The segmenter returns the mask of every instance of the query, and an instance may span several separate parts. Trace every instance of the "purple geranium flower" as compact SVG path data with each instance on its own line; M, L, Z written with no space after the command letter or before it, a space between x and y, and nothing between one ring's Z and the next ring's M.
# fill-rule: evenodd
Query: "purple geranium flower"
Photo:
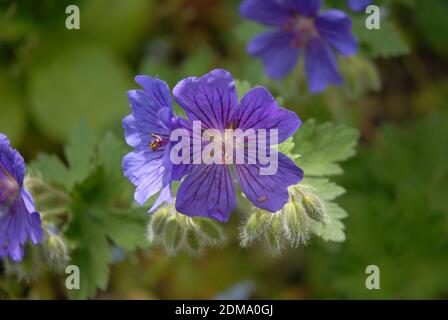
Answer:
M4 134L0 134L0 258L8 256L15 261L20 261L23 259L25 242L29 239L35 244L39 243L42 239L43 234L41 224L40 214L35 210L34 202L29 192L25 189L23 184L26 169L24 160L18 152L11 147L7 138Z
M173 166L170 160L170 135L172 130L181 125L181 119L173 115L170 92L167 84L161 80L145 76L138 76L134 79L144 90L132 90L128 92L128 96L132 113L123 119L123 127L125 131L126 142L135 149L123 158L123 170L125 175L137 188L135 194L135 199L141 206L153 195L160 192L159 196L149 211L153 211L164 202L170 203L173 198L171 191L171 182L182 168L178 166Z
M355 12L360 12L366 9L373 1L374 0L348 0L348 5L352 11L353 10Z
M190 121L200 121L202 125L202 130L215 129L224 134L226 129L240 129L245 132L249 130L278 129L278 143L282 142L294 134L302 123L295 113L279 107L275 100L265 87L257 87L248 92L238 104L237 94L232 76L227 71L216 69L200 78L187 78L178 83L173 92L176 101L185 111ZM230 164L221 164L191 164L185 179L179 188L176 201L176 207L178 211L189 216L211 217L220 221L227 221L231 213L236 208L236 193ZM259 170L262 166L258 158L255 164L232 164L237 180L244 194L258 207L273 212L281 210L288 200L288 186L296 184L303 178L303 171L297 167L295 163L285 155L278 153L278 171L272 175L260 175Z
M275 28L275 30L263 33L255 37L248 46L248 54L260 58L264 63L266 72L272 79L281 79L291 72L297 63L302 51L305 56L305 67L309 88L312 93L318 93L322 91L330 84L341 84L343 81L339 73L336 59L333 49L337 51L344 56L352 55L357 52L357 42L351 31L352 23L350 18L342 11L333 9L323 13L319 13L321 6L321 0L244 0L240 9L242 16L268 26Z

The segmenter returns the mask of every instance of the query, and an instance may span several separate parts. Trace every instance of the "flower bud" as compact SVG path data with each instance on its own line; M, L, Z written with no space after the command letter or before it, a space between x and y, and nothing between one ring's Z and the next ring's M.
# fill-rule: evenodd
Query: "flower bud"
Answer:
M62 237L55 233L49 232L45 247L44 248L44 253L45 257L49 264L57 270L63 270L67 264L69 257L67 246Z
M310 225L309 220L304 208L301 203L293 200L287 203L282 211L284 220L284 225L287 237L293 247L297 247L301 243L306 243L309 237Z
M217 244L221 243L225 241L225 237L223 232L222 230L216 222L210 219L204 218L195 218L194 221L202 235L205 240L212 244Z
M186 234L186 244L190 252L195 253L193 254L198 254L201 252L202 248L202 242L201 235L199 231L196 227L192 225L187 229Z
M164 228L163 236L164 236L163 240L163 244L169 255L173 255L177 253L181 247L183 243L185 234L185 230L183 225L179 219L175 216L168 217L168 219Z
M248 246L252 242L257 239L261 237L266 228L269 218L271 214L263 210L256 210L249 218L243 228L241 236L241 242L242 246Z
M168 216L166 207L163 207L156 211L151 217L151 219L148 226L148 241L152 244L162 235L166 222L166 220Z
M266 233L266 237L267 243L272 253L276 254L274 255L278 255L281 253L283 236L283 226L282 222L281 215L277 213L273 213L271 217L270 222L268 229Z
M307 215L312 219L318 222L325 222L326 218L323 204L322 203L316 196L310 193L307 193L303 195L302 200L303 207L304 207Z

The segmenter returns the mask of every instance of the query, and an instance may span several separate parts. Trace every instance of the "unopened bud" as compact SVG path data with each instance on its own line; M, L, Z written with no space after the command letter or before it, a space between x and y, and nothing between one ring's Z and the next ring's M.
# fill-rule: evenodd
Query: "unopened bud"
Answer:
M167 221L164 230L164 241L163 243L165 248L169 254L175 254L182 246L185 234L185 231L182 224L177 217L170 217Z
M250 216L245 225L242 231L241 238L241 245L245 246L249 245L253 241L259 238L264 232L266 228L269 217L272 214L262 210L257 210Z
M195 226L191 226L187 229L186 234L186 244L189 250L190 251L195 254L199 254L202 248L201 237L200 233L196 228Z
M281 217L278 213L273 213L271 217L270 222L268 229L266 233L266 239L269 247L272 253L278 255L281 253L283 233L283 226L282 222Z
M308 239L309 234L310 224L304 208L300 202L292 201L288 202L282 211L284 218L284 224L287 236L293 247L297 246L301 243L305 243Z
M205 240L206 240L213 244L217 244L221 243L225 241L225 237L223 232L222 230L216 222L210 219L204 218L198 218L194 219L195 223L202 234Z
M310 193L308 193L303 195L302 199L302 203L305 209L307 215L312 219L318 222L325 222L326 218L323 204L322 203L316 196Z
M69 258L67 247L63 239L58 235L50 234L48 237L47 245L44 252L46 258L50 264L57 270L62 270L66 265Z
M148 241L152 244L160 237L164 230L164 229L166 222L167 217L168 217L166 208L162 208L153 213L150 222L148 226Z

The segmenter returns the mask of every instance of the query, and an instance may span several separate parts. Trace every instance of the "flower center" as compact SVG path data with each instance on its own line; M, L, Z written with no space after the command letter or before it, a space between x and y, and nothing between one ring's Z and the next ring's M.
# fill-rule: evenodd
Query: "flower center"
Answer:
M299 48L302 44L306 43L309 38L319 34L318 33L315 27L314 20L313 18L309 18L297 15L284 25L285 30L294 34L294 38L291 44L294 48Z
M0 212L2 212L14 202L19 194L20 188L17 182L13 176L9 174L9 172L0 165Z

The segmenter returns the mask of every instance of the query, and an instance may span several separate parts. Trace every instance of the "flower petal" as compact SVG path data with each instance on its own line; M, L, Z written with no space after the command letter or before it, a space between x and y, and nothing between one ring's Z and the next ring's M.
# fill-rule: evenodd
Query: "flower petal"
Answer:
M260 58L263 62L267 74L274 79L281 79L291 72L296 64L300 54L300 50L299 46L293 46L294 39L294 34L284 31L275 31L263 33L255 37L249 44L247 50L250 55Z
M240 186L243 192L252 203L259 208L272 212L277 212L288 202L288 187L299 183L303 178L303 171L290 159L281 153L278 153L278 169L276 173L272 175L260 175L260 170L263 166L260 164L253 164L235 165L235 173Z
M340 53L345 56L352 55L356 53L358 49L358 45L356 39L352 33L352 21L343 11L337 10L330 10L318 16L315 22L315 25L321 36L329 43Z
M13 177L14 177L19 186L22 187L26 169L25 161L24 160L17 150L13 149L6 135L0 133L0 166L5 170Z
M246 0L241 3L240 9L240 13L244 18L255 21L262 24L270 26L280 26L287 22L292 16L291 12L285 2L277 0Z
M233 180L229 167L225 165L213 165L197 165L182 183L177 193L176 208L178 211L191 217L197 216L214 218L219 221L227 221L236 206L236 198Z
M232 119L232 115L237 105L237 94L232 76L228 71L220 69L216 69L199 78L193 77L187 78L179 82L174 89L173 92L175 99L184 110L191 121L201 121L203 128L221 129L225 129Z
M171 189L171 179L170 164L167 160L166 154L161 147L160 152L144 151L137 151L131 152L124 157L123 162L123 168L124 174L137 188L134 196L136 201L143 206L148 199L159 191L163 191L156 202L160 204L161 202L165 201L168 203L172 201Z
M137 76L136 80L145 90L132 90L128 92L128 96L130 103L132 113L123 119L123 127L125 130L126 142L133 147L142 149L147 148L152 139L151 134L155 134L162 136L169 137L169 131L168 124L163 121L168 115L172 115L171 99L168 87L166 83L160 80L145 76ZM166 117L159 118L160 113Z
M301 126L301 121L295 113L286 109L279 107L274 98L266 88L262 87L256 87L245 94L240 103L235 118L235 127L244 131L249 129L253 129L256 131L259 129L278 129L278 144L284 141L294 134L294 132Z
M306 48L305 67L309 88L312 93L318 93L322 91L330 84L342 84L343 80L339 73L336 59L334 54L329 46L323 42L323 40L317 37L313 37L308 40Z
M38 212L29 212L22 198L20 196L6 211L4 215L0 217L0 257L10 256L13 261L22 261L24 252L23 252L25 243L29 238L34 245L38 243L42 240L43 234L40 216Z

